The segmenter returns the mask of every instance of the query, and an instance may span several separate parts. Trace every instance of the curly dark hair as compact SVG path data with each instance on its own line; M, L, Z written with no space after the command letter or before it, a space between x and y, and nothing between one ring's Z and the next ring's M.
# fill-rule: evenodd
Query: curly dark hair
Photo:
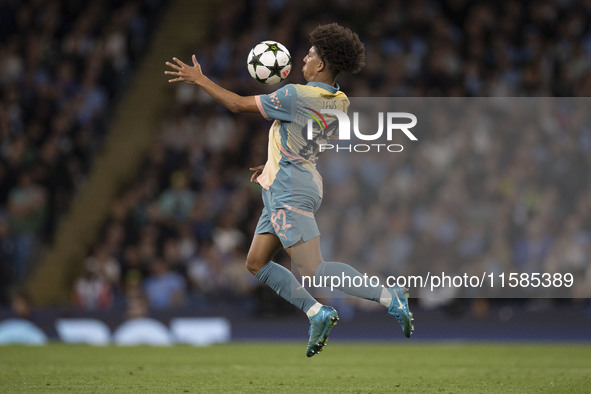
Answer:
M357 34L353 32L348 28L335 23L317 26L310 34L310 44L315 47L316 51L321 59L327 63L329 70L335 78L341 71L355 73L361 70L365 64L365 49Z

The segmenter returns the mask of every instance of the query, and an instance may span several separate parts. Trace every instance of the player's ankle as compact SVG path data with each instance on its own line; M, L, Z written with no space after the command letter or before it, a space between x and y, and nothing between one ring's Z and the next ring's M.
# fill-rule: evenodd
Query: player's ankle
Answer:
M386 287L382 287L381 295L380 296L379 303L385 307L388 308L392 301L392 294L390 293Z
M309 308L306 312L306 314L309 318L314 316L315 315L319 312L323 305L321 303L317 302L314 305Z

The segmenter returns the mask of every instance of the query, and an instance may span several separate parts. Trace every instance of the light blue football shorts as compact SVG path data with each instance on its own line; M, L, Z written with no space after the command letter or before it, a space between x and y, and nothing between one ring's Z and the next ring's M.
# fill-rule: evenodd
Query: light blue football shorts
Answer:
M322 199L318 196L308 195L294 195L287 193L278 193L262 188L262 197L264 205L261 216L256 227L255 234L260 234L269 233L277 236L285 249L293 246L302 240L305 242L319 236L320 234L314 215L320 207Z

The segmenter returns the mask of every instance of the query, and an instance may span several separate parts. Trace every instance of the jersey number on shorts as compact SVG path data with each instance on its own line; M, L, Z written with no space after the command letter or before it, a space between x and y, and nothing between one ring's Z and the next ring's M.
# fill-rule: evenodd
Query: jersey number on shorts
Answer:
M274 229L278 236L283 236L281 237L287 238L285 231L292 226L287 223L287 217L286 213L284 209L281 209L271 215L271 221Z

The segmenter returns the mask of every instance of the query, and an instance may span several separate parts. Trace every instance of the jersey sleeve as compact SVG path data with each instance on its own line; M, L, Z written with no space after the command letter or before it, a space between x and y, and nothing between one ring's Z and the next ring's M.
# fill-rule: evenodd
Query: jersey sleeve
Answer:
M294 85L289 84L270 94L254 96L256 103L259 110L264 117L269 120L274 119L289 122L292 120L292 107L295 106L297 93Z

